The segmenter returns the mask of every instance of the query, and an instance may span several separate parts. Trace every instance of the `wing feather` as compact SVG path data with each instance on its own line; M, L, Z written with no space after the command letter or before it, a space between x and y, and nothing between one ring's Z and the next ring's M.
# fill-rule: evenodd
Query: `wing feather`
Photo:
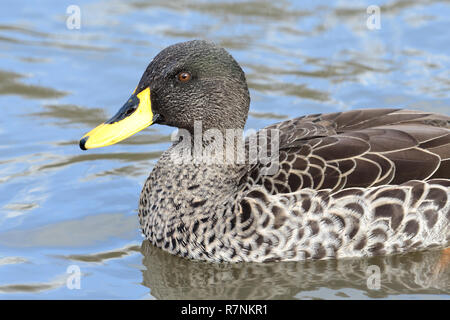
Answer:
M442 115L423 112L397 109L366 109L326 114L319 114L302 117L278 123L266 128L279 130L280 165L277 173L272 176L261 175L261 169L271 165L258 163L249 170L253 183L263 185L271 193L283 193L294 192L300 189L311 188L319 190L330 189L336 191L347 188L377 186L387 184L396 185L412 180L424 180L432 178L450 178L450 117Z

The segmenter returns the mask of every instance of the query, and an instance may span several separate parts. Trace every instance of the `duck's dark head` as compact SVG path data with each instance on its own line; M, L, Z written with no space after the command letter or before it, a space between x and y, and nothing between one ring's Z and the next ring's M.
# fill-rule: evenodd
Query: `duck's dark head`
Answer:
M250 100L248 89L244 73L239 65L227 51L208 41L194 40L173 45L166 48L159 53L148 66L132 95L115 116L86 134L80 141L80 146L83 150L114 144L155 123L163 124L193 131L195 121L201 121L204 130L216 128L222 131L229 129L242 129L246 122Z

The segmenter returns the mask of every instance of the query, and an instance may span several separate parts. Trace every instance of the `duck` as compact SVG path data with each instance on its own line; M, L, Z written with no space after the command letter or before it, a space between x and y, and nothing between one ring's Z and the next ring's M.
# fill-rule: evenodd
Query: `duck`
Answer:
M112 145L154 124L167 125L178 129L169 148L162 153L143 186L139 201L138 214L142 232L152 245L180 257L211 262L260 262L338 259L398 254L435 248L448 250L450 239L450 117L442 114L397 108L359 109L331 113L307 115L274 124L244 136L243 132L250 105L250 95L245 74L238 62L222 47L206 40L193 40L169 46L156 55L146 69L131 96L114 116L83 136L78 145L84 150Z

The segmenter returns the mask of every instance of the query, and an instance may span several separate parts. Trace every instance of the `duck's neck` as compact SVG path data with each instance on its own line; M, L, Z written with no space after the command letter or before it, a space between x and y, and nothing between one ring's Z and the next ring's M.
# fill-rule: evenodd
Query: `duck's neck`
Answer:
M228 225L235 215L237 206L235 204L240 193L239 189L243 166L217 163L208 164L202 163L183 162L179 163L177 143L163 153L163 154L151 173L145 184L141 194L139 209L139 214L141 226L145 235L154 245L161 247L173 253L197 258L208 254L206 236L215 228Z
M242 166L234 163L225 163L219 159L207 156L198 158L186 156L178 147L178 145L172 145L162 156L155 167L154 172L159 170L159 181L154 181L161 186L171 186L168 194L179 197L181 202L189 202L185 197L191 196L208 201L218 200L221 198L225 198L230 194L235 192L242 172Z

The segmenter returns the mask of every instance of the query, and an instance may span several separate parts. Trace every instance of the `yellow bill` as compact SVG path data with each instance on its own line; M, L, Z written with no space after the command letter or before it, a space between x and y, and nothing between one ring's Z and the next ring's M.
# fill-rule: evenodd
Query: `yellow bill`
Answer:
M83 136L80 142L80 148L84 150L106 146L114 144L125 139L149 126L153 123L153 115L151 107L150 93L150 89L146 87L146 89L137 94L133 93L132 95L120 110L109 120L95 128Z

